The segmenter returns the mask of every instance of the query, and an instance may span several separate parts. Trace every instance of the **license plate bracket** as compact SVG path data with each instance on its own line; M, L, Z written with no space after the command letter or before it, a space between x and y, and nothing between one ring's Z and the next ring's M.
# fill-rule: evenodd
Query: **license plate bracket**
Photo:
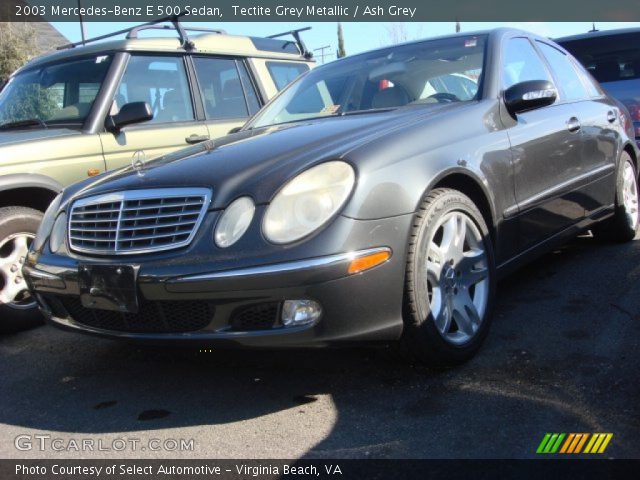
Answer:
M78 272L78 281L81 302L84 307L94 309L111 310L126 313L137 313L139 308L137 289L137 278L139 266L123 265L80 265Z

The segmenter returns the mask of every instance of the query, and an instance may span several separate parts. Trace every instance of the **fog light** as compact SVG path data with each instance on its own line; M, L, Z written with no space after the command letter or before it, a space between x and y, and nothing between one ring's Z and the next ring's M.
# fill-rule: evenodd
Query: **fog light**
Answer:
M317 321L321 315L322 309L319 303L311 300L285 300L282 311L282 322L284 326L289 326L306 325L311 324Z

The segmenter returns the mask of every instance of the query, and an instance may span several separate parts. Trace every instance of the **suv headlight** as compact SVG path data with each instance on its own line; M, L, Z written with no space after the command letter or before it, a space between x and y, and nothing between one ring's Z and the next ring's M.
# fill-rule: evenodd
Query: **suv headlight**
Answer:
M313 167L300 174L285 185L275 197L267 209L263 223L263 233L269 241L279 244L291 243L308 235L320 228L334 216L345 203L353 189L355 182L355 173L353 168L344 161L330 161Z
M46 211L41 222L36 234L36 237L32 246L35 251L41 251L47 240L51 232L61 203L62 193L60 193L52 202Z

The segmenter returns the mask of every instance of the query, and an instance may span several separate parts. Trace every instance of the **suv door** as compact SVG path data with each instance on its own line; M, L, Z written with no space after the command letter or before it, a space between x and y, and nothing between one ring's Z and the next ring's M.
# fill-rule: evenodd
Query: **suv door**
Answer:
M515 125L507 129L513 154L515 193L519 208L520 249L526 249L546 239L573 224L584 216L584 210L579 199L572 194L575 180L582 170L580 150L582 142L577 103L566 103L561 96L553 105L517 114ZM533 80L545 80L554 82L547 67L527 37L515 37L507 40L503 50L502 79L504 90L519 82Z
M154 118L150 121L125 127L116 134L109 132L102 133L101 137L107 169L112 169L130 164L135 151L143 151L145 159L151 159L198 142L208 139L208 131L205 123L196 120L194 101L189 84L184 57L164 55L131 55L114 98L111 114L115 114L126 103L145 101L152 107Z
M232 128L241 126L254 114L259 110L261 105L254 85L243 60L231 58L209 57L192 57L201 96L209 135L213 138L226 135Z
M580 174L584 179L576 186L580 188L583 207L590 214L602 207L611 205L614 201L613 195L615 182L614 174L617 157L618 134L613 126L619 122L619 108L603 95L586 73L580 70L575 61L557 48L545 42L536 41L536 43L553 70L564 97L579 102L582 139Z

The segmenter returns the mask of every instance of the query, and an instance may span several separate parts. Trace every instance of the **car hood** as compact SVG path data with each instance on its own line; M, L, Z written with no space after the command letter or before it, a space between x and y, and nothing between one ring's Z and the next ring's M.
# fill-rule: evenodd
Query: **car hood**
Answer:
M51 138L78 134L77 130L62 128L36 128L38 129L30 128L26 129L22 129L0 130L0 148L6 145L10 145L18 143L23 143L49 139Z
M404 107L396 110L371 112L338 117L322 118L244 131L179 151L149 162L139 171L130 166L107 174L76 186L72 194L76 197L130 189L192 186L197 187L210 187L214 190L212 208L223 208L235 198L245 195L251 196L257 204L269 202L277 190L291 177L317 163L331 159L342 158L349 152L370 142L431 117L445 110L464 108L462 104L437 104Z

